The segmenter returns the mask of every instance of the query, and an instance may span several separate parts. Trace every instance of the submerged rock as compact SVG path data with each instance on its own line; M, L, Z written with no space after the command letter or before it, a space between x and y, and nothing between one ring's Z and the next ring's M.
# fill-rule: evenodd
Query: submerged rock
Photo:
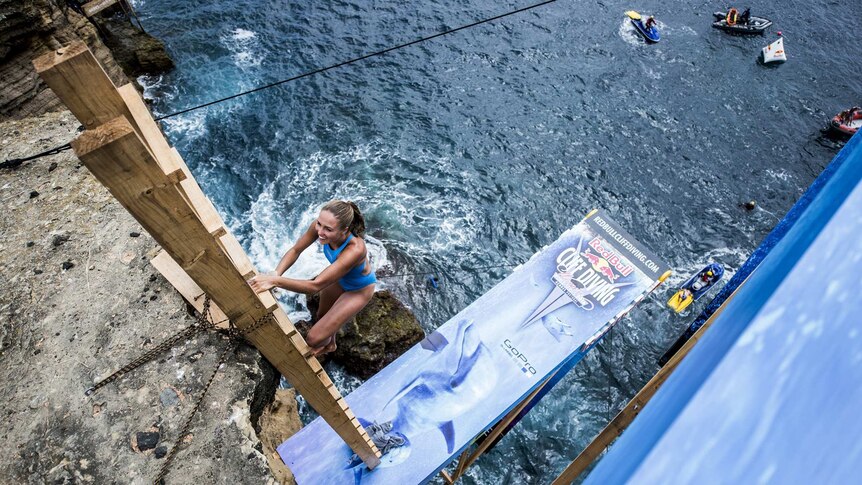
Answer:
M111 51L115 60L127 75L134 77L144 74L155 74L165 72L175 67L167 53L163 43L132 25L126 17L114 17L100 18L98 21L107 34L104 39L107 46Z

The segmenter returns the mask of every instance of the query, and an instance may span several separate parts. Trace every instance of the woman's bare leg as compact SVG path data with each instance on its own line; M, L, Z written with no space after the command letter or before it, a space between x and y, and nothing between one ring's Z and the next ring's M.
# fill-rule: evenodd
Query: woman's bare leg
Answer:
M331 307L317 322L308 333L307 340L309 345L314 349L315 355L320 355L336 350L335 335L342 325L348 321L366 306L373 296L374 290L374 285L370 285L362 289L343 293L338 297Z
M320 291L319 296L319 303L315 318L315 322L320 320L329 310L335 302L344 292L344 291L338 283L335 283Z

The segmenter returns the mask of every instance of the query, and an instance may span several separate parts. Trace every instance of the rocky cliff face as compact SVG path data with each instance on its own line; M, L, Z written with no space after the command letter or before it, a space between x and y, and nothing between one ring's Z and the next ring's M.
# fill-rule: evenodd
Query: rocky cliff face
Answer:
M336 336L337 348L334 352L321 358L323 361L330 359L342 365L350 373L364 380L369 378L384 368L426 336L414 314L401 303L391 292L385 290L376 292L369 304L339 330ZM312 315L316 314L319 303L317 294L308 298L309 309ZM314 322L300 321L295 325L304 337Z
M289 473L273 454L273 448L300 427L293 394L275 393L279 375L251 345L240 345L219 370L186 436L180 439L180 430L201 394L227 342L211 332L181 342L143 366L87 397L83 390L194 321L179 293L149 264L147 255L157 244L77 160L71 150L27 163L14 170L0 170L0 361L0 394L3 398L0 450L0 484L152 483L174 443L180 442L180 449L166 477L166 484L215 483L293 484ZM74 137L78 122L67 110L26 119L0 122L0 159L14 158L67 142Z
M121 85L128 83L130 78L145 73L154 73L170 69L172 64L161 42L135 28L120 15L107 10L91 21L70 8L64 0L0 0L0 120L18 119L60 109L62 104L37 76L32 66L33 59L49 51L78 40L86 42L115 83Z

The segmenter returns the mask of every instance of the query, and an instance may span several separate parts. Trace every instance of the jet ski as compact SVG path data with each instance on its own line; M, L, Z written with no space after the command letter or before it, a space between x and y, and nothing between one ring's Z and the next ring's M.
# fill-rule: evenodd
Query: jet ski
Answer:
M715 12L714 16L717 20L711 25L715 28L728 32L746 35L763 35L768 28L772 25L772 21L763 17L750 16L748 23L743 23L737 20L739 16L736 9L732 9L728 12ZM728 22L728 14L730 14L730 22Z
M658 30L655 25L654 25L649 28L646 27L641 15L637 12L633 11L629 11L625 13L630 17L631 22L639 33L650 43L656 43L660 41L660 35Z
M829 129L838 134L849 137L857 133L857 132L862 125L862 109L851 109L850 112L849 121L847 120L846 111L838 114L829 122Z
M711 263L699 271L687 280L673 296L669 299L667 304L679 314L695 301L699 299L711 289L715 284L721 280L724 272L723 265L716 263Z

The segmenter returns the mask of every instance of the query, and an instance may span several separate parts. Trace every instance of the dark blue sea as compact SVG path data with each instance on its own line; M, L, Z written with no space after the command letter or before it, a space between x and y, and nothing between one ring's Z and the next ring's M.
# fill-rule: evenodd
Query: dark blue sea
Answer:
M382 283L414 311L426 331L433 330L505 277L514 265L521 263L595 208L601 208L675 268L670 282L631 313L518 427L469 471L466 484L549 483L658 369L657 358L708 302L706 297L680 317L664 307L673 287L710 260L724 264L730 277L841 147L819 131L836 112L862 102L862 58L855 33L862 9L859 1L760 2L750 4L753 12L776 22L765 37L734 37L711 28L712 12L728 8L723 2L645 1L635 4L611 0L592 2L561 1L521 14L166 120L162 127L261 271L268 271L314 218L320 205L333 197L354 200L367 214L371 253L380 274L405 275L385 278ZM168 75L140 79L157 115L167 114L528 5L529 2L428 0L423 2L327 0L313 2L138 0L133 2L147 31L165 42L178 67ZM662 41L645 45L623 13L631 8L658 18ZM756 60L761 48L776 38L783 31L788 62L766 67ZM297 277L311 277L327 264L321 254L306 254L290 272ZM303 299L287 296L284 301L293 319L307 317ZM344 394L360 383L335 367L329 367ZM739 203L754 199L758 209L746 212ZM428 285L426 272L439 277L439 289ZM303 406L306 421L314 414Z

